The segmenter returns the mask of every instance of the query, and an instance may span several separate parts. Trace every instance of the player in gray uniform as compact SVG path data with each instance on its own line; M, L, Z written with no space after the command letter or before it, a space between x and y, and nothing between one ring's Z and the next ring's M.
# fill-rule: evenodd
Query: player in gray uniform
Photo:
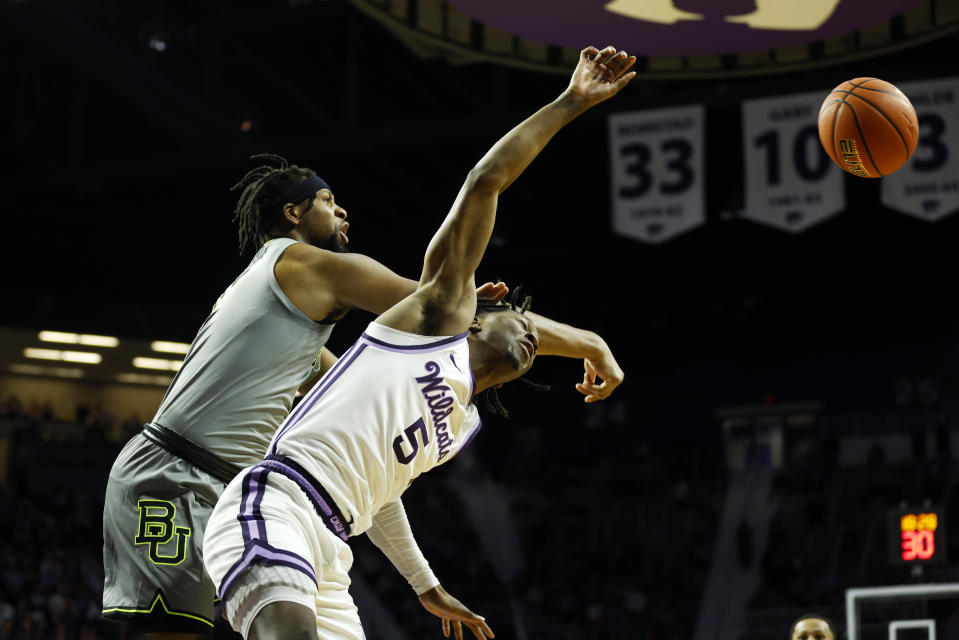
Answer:
M151 638L198 637L213 630L215 589L203 570L201 554L204 528L219 494L238 470L261 459L272 436L292 406L295 394L336 360L323 346L335 322L353 307L380 314L415 290L417 282L402 278L370 258L344 252L348 240L347 212L335 202L331 188L310 169L297 167L276 156L265 156L277 166L264 165L249 172L237 186L242 191L237 207L241 246L259 249L249 266L223 294L194 340L154 419L124 447L111 469L104 505L104 617L126 622ZM588 402L606 398L624 378L606 343L597 335L537 316L542 354L583 358L586 372L578 388ZM502 296L504 286L490 284L485 293Z
M172 630L204 630L213 624L212 586L192 550L202 548L203 527L222 487L256 452L264 450L276 427L288 413L296 390L320 368L321 351L333 328L333 322L315 322L294 305L279 286L274 271L278 259L296 240L280 237L264 244L246 269L223 294L200 329L150 425L127 443L111 469L104 506L104 615L149 624L162 614L163 624ZM207 602L198 609L192 602Z
M429 243L417 291L378 316L355 345L338 361L280 426L263 461L245 469L226 488L209 521L204 546L204 564L219 590L227 621L248 640L361 640L364 636L357 611L348 592L352 555L348 537L366 532L412 586L424 607L442 620L443 634L462 640L464 624L479 640L494 637L486 622L445 591L416 545L400 497L416 477L454 457L476 434L481 424L472 397L524 375L535 359L541 341L537 323L521 311L502 306L478 310L474 276L493 230L499 195L523 172L558 130L592 106L617 94L636 74L628 71L636 59L610 47L602 51L592 47L584 49L566 91L505 135L472 169L452 208Z

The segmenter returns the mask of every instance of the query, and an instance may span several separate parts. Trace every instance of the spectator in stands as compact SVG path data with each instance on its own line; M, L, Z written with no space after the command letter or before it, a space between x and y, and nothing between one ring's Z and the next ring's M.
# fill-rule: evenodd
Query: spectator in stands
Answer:
M802 616L792 623L789 640L837 640L835 627L831 621L823 615L815 613L812 613Z

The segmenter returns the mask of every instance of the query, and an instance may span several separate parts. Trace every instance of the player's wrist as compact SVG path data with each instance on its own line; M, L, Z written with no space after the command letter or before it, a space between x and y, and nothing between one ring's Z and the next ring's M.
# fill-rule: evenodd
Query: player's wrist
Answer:
M576 334L579 352L576 356L596 361L603 358L609 351L608 347L602 337L591 331L583 329L576 329Z
M555 104L565 110L571 117L575 117L586 111L593 105L586 95L578 91L572 87L568 87L560 95L555 102Z
M421 597L440 587L440 582L432 572L431 570L427 569L411 577L408 581L416 594Z

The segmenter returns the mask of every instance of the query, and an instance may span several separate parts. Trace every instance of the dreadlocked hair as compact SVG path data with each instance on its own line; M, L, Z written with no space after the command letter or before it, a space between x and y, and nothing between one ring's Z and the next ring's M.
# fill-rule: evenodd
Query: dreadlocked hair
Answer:
M289 188L316 174L313 170L292 165L284 158L275 154L266 153L251 156L251 160L261 159L273 164L263 164L250 170L229 190L241 191L232 220L238 224L239 247L241 254L249 248L256 250L265 242L273 225L279 217L283 203L278 201Z
M517 286L506 301L500 301L493 298L478 297L476 315L506 311L513 311L524 315L531 305L533 299L529 296L522 295L522 286ZM483 392L483 400L485 408L493 413L508 419L510 414L501 401L496 387L490 387ZM529 388L539 391L547 391L551 389L550 385L542 384L521 377L517 380Z

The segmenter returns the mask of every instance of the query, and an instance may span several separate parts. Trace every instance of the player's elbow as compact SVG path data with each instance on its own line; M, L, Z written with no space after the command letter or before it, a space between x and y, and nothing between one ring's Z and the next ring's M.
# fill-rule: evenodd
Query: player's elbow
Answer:
M505 187L508 177L499 165L493 162L486 161L478 164L469 172L465 185L466 191L472 194L482 196L495 197L499 195Z

